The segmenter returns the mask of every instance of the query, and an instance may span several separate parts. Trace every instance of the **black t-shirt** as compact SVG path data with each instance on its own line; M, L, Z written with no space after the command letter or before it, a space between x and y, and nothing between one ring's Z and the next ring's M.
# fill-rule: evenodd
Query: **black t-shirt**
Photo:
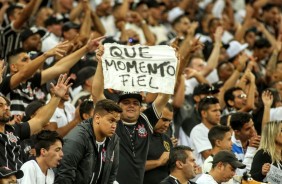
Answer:
M169 137L165 134L154 133L151 138L150 141L149 151L147 156L147 160L155 160L159 159L163 152L170 152L173 146L171 141ZM158 184L165 178L169 175L169 170L168 165L164 165L145 172L143 184Z
M24 163L30 160L34 160L35 156L36 155L32 155L31 156L30 151L35 148L35 146L34 139L35 135L31 135L33 136L30 136L30 138L22 140L20 144L21 148L21 156L23 163Z
M160 184L181 184L177 178L170 176L168 176L168 177L164 179L164 180L159 183ZM188 180L187 184L196 184L196 183L189 181Z
M143 184L143 178L145 170L145 164L149 147L149 137L151 136L153 129L159 118L155 110L154 104L152 107L147 109L142 113L140 115L138 119L136 124L129 126L120 121L117 128L116 132L120 139L120 148L119 163L119 167L117 176L117 180L120 184L124 184L128 183L133 184Z
M250 173L253 179L257 181L263 181L266 176L261 174L262 168L262 166L266 163L272 163L272 160L270 155L266 152L263 151L265 150L259 149L254 156L253 161L251 167ZM276 162L272 164L277 167L279 165ZM282 164L282 162L279 163Z
M11 23L4 28L0 30L0 58L7 59L7 55L12 51L17 49L21 47L21 41L20 36L21 30L17 31L14 30Z
M10 84L11 76L5 77L0 87L0 91L5 95L9 95L7 96L11 101L11 110L12 114L24 114L25 110L25 108L28 104L34 100L35 100L35 96L34 91L36 87L40 87L41 81L41 73L36 73L32 78L28 79L25 83L21 83L18 87L12 90L11 89Z
M183 121L182 126L183 131L187 134L186 135L190 137L190 134L193 128L197 125L201 123L201 119L200 115L196 109L197 108L193 107L193 111L191 111L191 112L185 120Z
M92 182L93 184L97 183L97 184L102 182L103 169L105 164L106 156L106 152L107 146L106 146L108 143L109 139L108 139L106 140L105 141L105 142L98 144L97 140L96 143L96 145L98 153L96 154L98 155L96 164L95 169L95 173L94 178Z
M30 127L28 123L24 122L25 123L15 124L13 126L9 125L5 125L5 133L0 133L0 150L1 154L0 159L0 164L1 166L5 166L11 169L12 170L19 170L22 165L23 164L20 153L21 151L20 140L22 140L30 137Z

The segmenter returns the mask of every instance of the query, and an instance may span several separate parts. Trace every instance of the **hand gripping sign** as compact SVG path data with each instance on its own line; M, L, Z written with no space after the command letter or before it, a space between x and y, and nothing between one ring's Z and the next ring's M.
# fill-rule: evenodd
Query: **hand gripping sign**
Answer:
M104 78L104 85L105 89L109 88L117 90L132 92L135 91L144 91L154 93L158 93L173 94L176 77L177 69L177 60L175 50L171 47L165 45L155 46L144 46L140 45L128 46L116 44L104 44L104 53L102 57L102 62Z

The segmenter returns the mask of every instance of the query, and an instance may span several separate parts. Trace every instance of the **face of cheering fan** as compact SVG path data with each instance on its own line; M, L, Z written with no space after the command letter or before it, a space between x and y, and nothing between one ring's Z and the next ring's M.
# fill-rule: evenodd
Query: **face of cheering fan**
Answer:
M140 114L141 105L139 101L137 99L133 98L128 98L123 100L119 103L119 105L123 111L121 115L121 119L125 121L130 123L135 122L136 122Z

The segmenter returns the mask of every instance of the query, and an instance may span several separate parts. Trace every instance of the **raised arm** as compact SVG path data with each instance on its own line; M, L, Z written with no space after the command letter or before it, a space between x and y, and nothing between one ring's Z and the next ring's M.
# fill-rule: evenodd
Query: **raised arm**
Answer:
M91 32L91 10L89 5L87 1L83 1L82 7L83 9L81 10L85 13L82 24L81 25L79 33L81 35L86 35L88 39Z
M42 2L42 0L37 0L34 6L32 13L30 17L32 17L36 15L40 6Z
M276 44L273 51L271 56L267 64L267 75L271 76L276 69L277 59L278 61L278 56L281 50L282 44L282 42L278 40L277 42L276 40Z
M207 66L199 73L202 73L203 76L206 76L213 70L217 67L220 53L221 43L221 39L223 32L223 28L221 27L217 27L216 32L214 34L214 38L215 40L213 49L211 55L210 54L209 58L207 62Z
M176 84L175 92L173 96L173 106L177 108L183 107L182 106L185 100L185 76L183 75L181 75L180 80L179 79L177 86Z
M91 17L94 27L95 30L102 35L105 35L106 33L106 32L105 28L100 19L96 13L97 12L92 11L91 13Z
M228 16L230 23L233 29L234 28L235 28L234 12L234 10L232 5L232 1L230 0L225 0L225 6L224 11L225 11L227 16Z
M246 32L250 27L254 25L255 21L256 20L252 17L254 13L254 9L249 5L246 5L246 15L244 21L244 23L238 27L235 33L235 39L239 42L245 41L244 40L244 36Z
M159 93L157 97L153 103L154 103L156 110L158 115L160 116L163 109L167 103L170 98L171 95L162 93Z
M92 96L94 104L98 101L104 99L105 99L104 92L103 94L104 88L104 79L102 65L102 58L101 58L104 52L104 48L103 45L101 45L98 48L97 52L96 50L96 56L98 64L97 67L93 80L92 85Z
M274 48L276 44L276 40L274 36L265 28L264 24L260 23L262 22L257 22L257 27L258 31L262 32L269 42L270 42L273 48L274 45Z
M0 60L0 84L1 84L3 80L3 76L5 72L6 69L5 62L4 60Z
M38 0L31 0L24 8L20 15L21 16L17 16L17 19L12 22L13 26L13 28L17 30L21 29L25 22L27 22L27 21L30 17L33 11L34 8L35 10L36 2Z
M181 63L180 69L182 69L187 66L187 61L188 63L189 59L190 54L199 49L202 49L203 45L200 42L198 37L198 39L194 39L194 37L195 31L198 26L198 22L192 22L189 28L188 27L188 32L185 38L181 43L179 47L179 53L181 57L182 57L184 62ZM192 44L191 42L192 39Z
M38 69L44 62L46 59L52 56L62 56L66 51L66 42L64 42L49 50L45 52L45 53L33 60L27 63L23 68L13 75L12 75L10 83L10 88L13 89L17 88L18 85L22 82L30 78Z
M226 91L227 90L233 86L235 86L237 81L240 77L241 73L244 71L248 57L246 54L242 54L244 55L240 55L238 59L238 63L235 70L234 70L232 74L227 80L224 84L222 88L220 90L218 98L220 103L221 108L223 109L225 106L226 105L224 99L224 94Z
M56 85L55 87L51 82L52 87L54 90L54 94L55 94L51 99L48 104L47 104L41 108L39 110L33 118L28 121L30 128L31 135L39 131L48 123L50 118L51 118L60 101L61 97L63 97L67 91L71 84L68 84L70 78L67 78L67 74L63 74L65 75L60 75L60 76Z
M246 70L247 74L246 76L249 83L249 89L247 95L247 101L245 106L238 111L242 112L248 112L254 109L254 103L255 85L256 87L255 81L255 77L253 73L249 70Z
M130 13L132 18L135 20L136 20L136 24L138 24L142 30L144 34L146 41L146 45L152 46L155 45L156 40L154 35L149 28L147 23L146 22L138 12L133 11Z
M114 9L113 15L115 18L115 20L125 20L126 18L126 16L129 10L129 0L123 0L121 5L119 5L116 9L115 11Z
M198 82L199 83L204 83L209 84L209 83L205 77L199 72L194 69L190 68L186 68L184 71L185 76L186 80L188 80L192 78L195 78Z
M270 111L273 101L273 96L271 92L267 90L262 93L262 98L261 96L264 106L264 111L262 120L261 125L261 129L262 131L264 127L270 120Z
M4 1L3 3L2 1L2 6L0 10L0 24L1 26L4 20L4 16L6 11L9 6L9 2L8 1Z
M71 13L70 11L69 17L70 21L74 22L78 17L81 13L82 11L82 7L83 1L79 1L79 2L76 7L72 8Z
M74 52L63 58L59 61L53 66L43 71L42 70L42 75L41 84L44 84L52 79L56 78L59 74L63 73L67 73L71 68L71 67L75 65L79 60L83 56L88 52L96 49L98 45L100 40L104 38L105 37L98 37L100 38L92 39L90 37L90 39L86 45Z

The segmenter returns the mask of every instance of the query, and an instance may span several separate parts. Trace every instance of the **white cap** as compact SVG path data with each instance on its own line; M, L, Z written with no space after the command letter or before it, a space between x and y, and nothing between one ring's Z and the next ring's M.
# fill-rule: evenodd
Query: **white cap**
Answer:
M241 52L248 47L248 46L247 42L246 44L241 44L237 41L231 41L229 44L229 46L227 50L227 55L228 53L229 58L232 58L239 54Z

